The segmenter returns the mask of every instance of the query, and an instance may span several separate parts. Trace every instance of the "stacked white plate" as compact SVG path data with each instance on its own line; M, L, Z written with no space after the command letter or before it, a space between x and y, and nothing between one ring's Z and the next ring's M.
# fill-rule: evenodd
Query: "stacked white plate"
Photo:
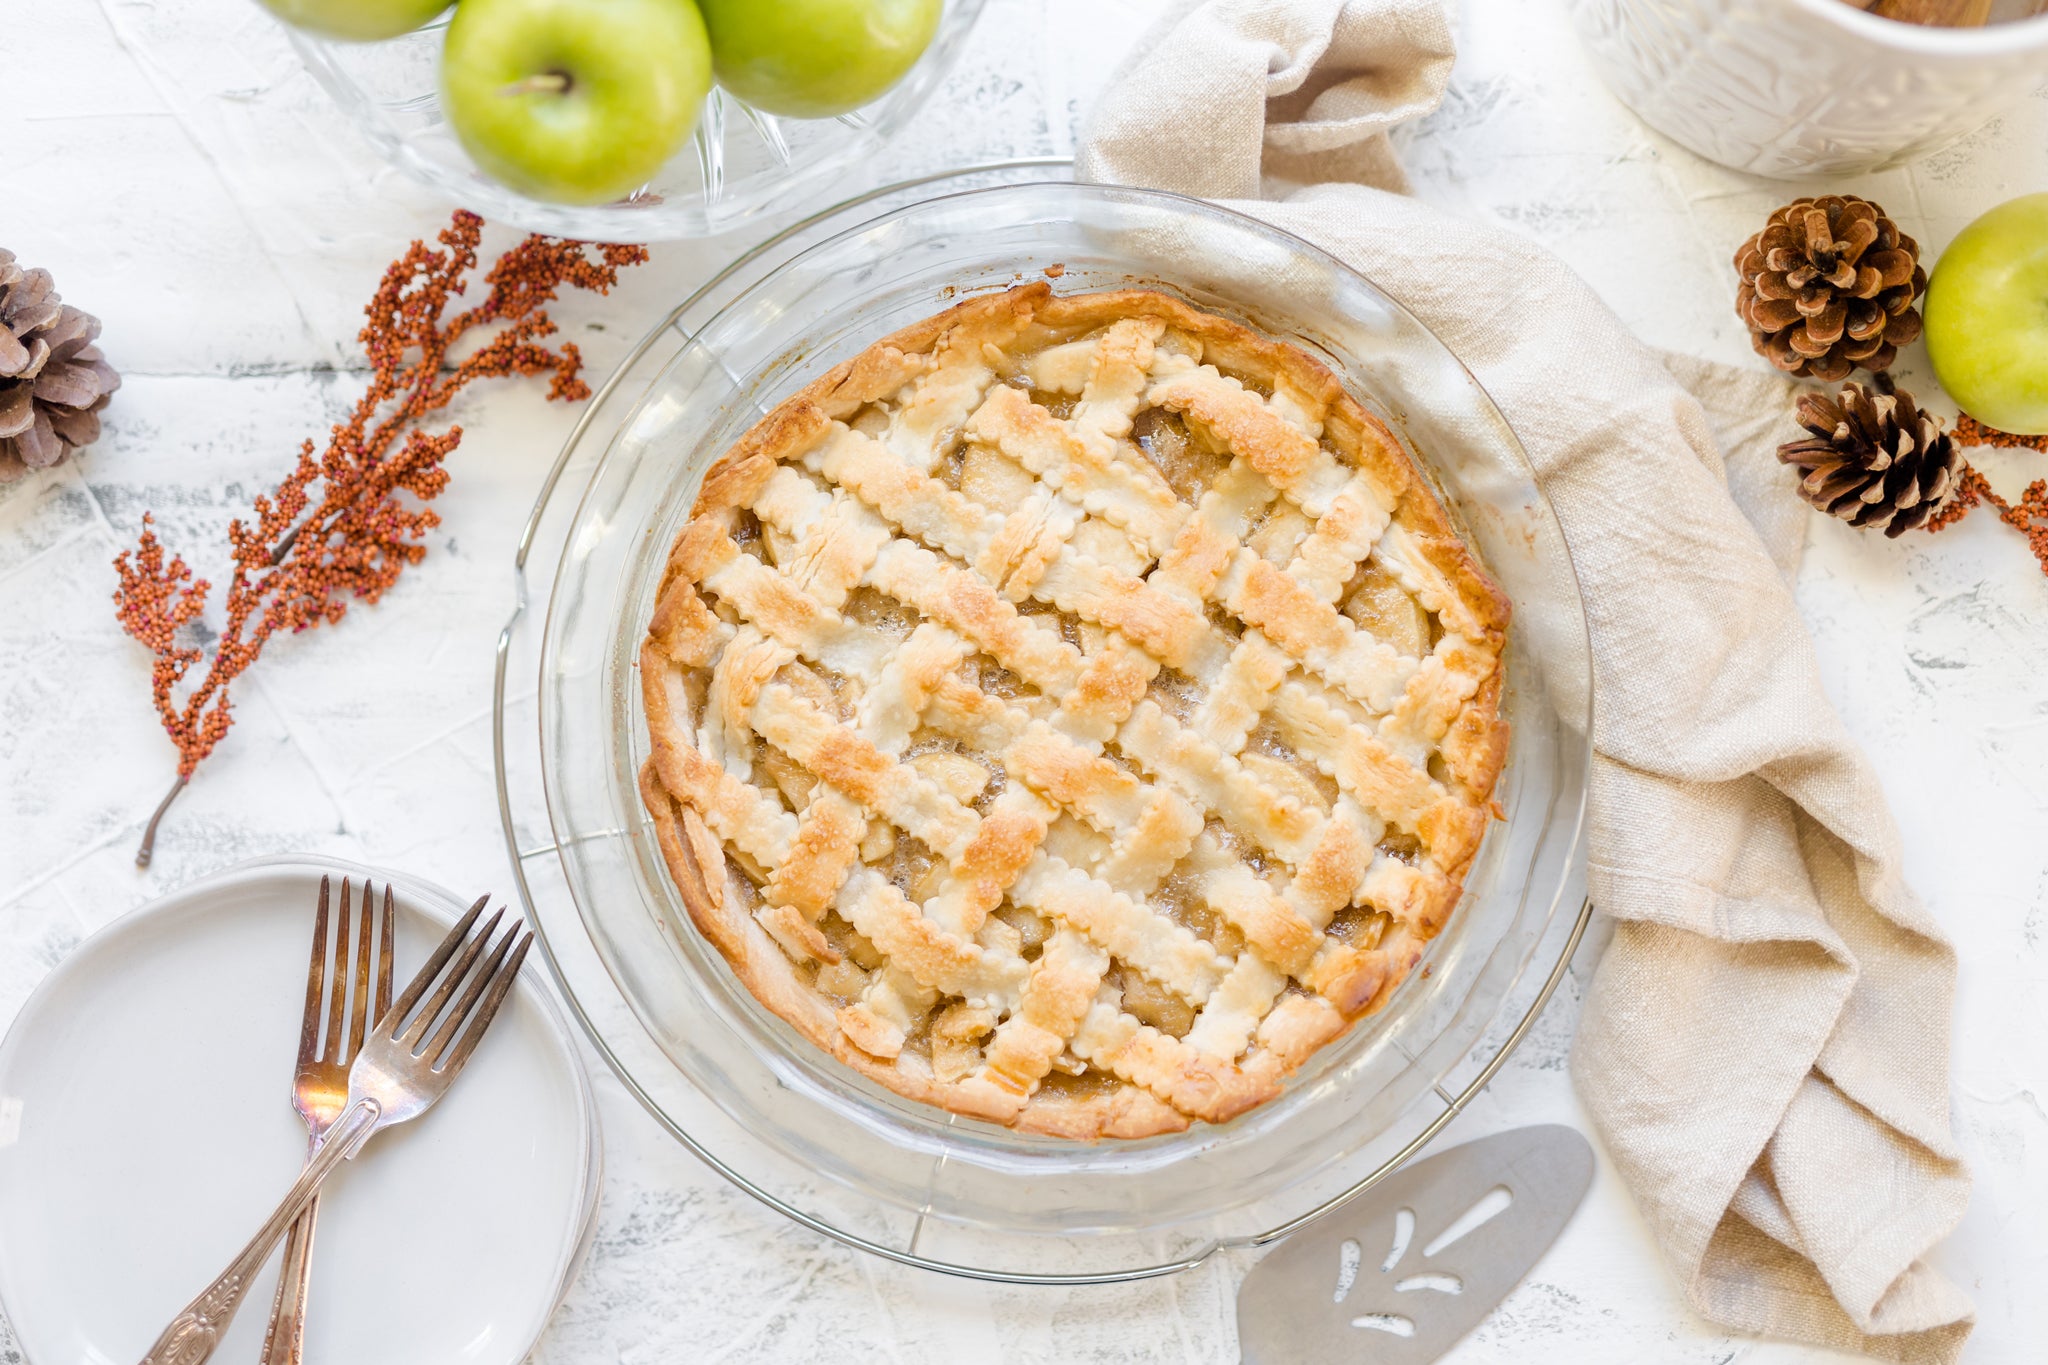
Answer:
M140 1357L176 1312L227 1263L290 1185L305 1156L305 1131L289 1103L319 879L393 886L398 906L396 975L401 986L470 900L412 878L327 858L287 857L244 863L134 911L92 936L42 982L0 1046L0 1306L35 1365L123 1365ZM525 1358L572 1279L595 1222L602 1151L588 1079L540 972L528 970L461 1078L429 1114L379 1137L330 1180L320 1213L307 1332L308 1359L388 1365L511 1365ZM274 1258L219 1349L220 1360L256 1360L273 1292Z

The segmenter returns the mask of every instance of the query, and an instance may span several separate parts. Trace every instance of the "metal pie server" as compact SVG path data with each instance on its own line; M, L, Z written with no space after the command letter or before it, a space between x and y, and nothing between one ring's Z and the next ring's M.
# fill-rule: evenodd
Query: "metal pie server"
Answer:
M1238 1336L1244 1365L1420 1365L1435 1360L1486 1317L1531 1269L1567 1224L1589 1186L1595 1162L1589 1142L1569 1126L1545 1125L1517 1129L1478 1139L1399 1170L1356 1200L1289 1238L1252 1269L1238 1293Z

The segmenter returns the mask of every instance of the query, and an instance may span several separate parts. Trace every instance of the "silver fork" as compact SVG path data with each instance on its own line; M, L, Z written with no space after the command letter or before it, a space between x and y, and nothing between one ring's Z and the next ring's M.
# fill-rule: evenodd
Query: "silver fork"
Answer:
M350 1069L347 1106L285 1197L229 1266L173 1320L142 1359L142 1365L198 1365L210 1357L264 1261L340 1162L356 1154L375 1131L411 1120L435 1104L467 1062L512 985L532 941L517 921L486 951L503 911L496 912L472 938L471 933L487 898L480 898L440 943L394 1005L369 1032Z
M355 941L353 992L349 968L351 892L350 879L343 879L332 943L333 972L329 975L329 879L323 876L319 892L300 1043L294 1075L293 1104L308 1129L308 1160L316 1153L327 1131L348 1105L349 1065L364 1043L369 1018L381 1019L391 1006L395 907L392 889L386 884L380 923L372 919L373 891L367 879L363 887L361 915ZM312 1250L319 1203L317 1194L290 1228L261 1357L262 1365L301 1365ZM373 926L377 929L375 1000L374 1015L370 1011ZM325 1043L322 1047L322 1014L326 1016Z

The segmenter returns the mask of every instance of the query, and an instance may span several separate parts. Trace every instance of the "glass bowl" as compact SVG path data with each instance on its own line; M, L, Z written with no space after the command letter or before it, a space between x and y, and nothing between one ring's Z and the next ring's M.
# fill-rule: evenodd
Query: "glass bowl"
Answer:
M438 73L442 43L452 10L413 33L378 43L346 43L291 28L287 32L303 63L354 126L388 159L408 175L489 219L559 236L614 242L652 242L714 235L768 212L793 206L825 180L854 171L909 122L946 74L983 6L985 0L944 0L943 15L927 51L899 82L870 104L833 119L788 119L756 110L717 86L708 94L692 138L655 178L618 203L595 206L562 205L527 198L483 174L460 146L440 107Z
M1534 954L1575 882L1586 787L1591 686L1585 617L1561 531L1510 428L1470 374L1421 323L1352 269L1292 236L1212 204L1157 192L1074 184L1041 164L970 172L875 192L806 221L750 254L683 304L610 379L569 441L538 502L521 551L521 605L500 648L499 767L505 825L531 912L568 997L610 1062L656 1116L725 1173L792 1216L865 1248L943 1270L1030 1281L1122 1278L1180 1268L1220 1245L1270 1239L1351 1194L1427 1141L1504 1058L1496 1025L1526 1029L1541 1001L1515 1021L1509 1001L1554 986L1566 960ZM960 297L1050 275L1063 292L1141 283L1170 291L1319 354L1406 443L1515 605L1503 703L1514 730L1497 796L1506 815L1488 833L1455 916L1387 1007L1311 1058L1277 1098L1231 1122L1138 1141L1083 1143L1013 1132L904 1100L841 1066L756 1002L692 925L665 871L635 785L649 743L638 705L637 655L662 563L708 465L763 413L825 368ZM524 610L524 567L560 546L543 625ZM1491 1062L1469 1075L1491 1028ZM1462 1070L1464 1094L1444 1088Z

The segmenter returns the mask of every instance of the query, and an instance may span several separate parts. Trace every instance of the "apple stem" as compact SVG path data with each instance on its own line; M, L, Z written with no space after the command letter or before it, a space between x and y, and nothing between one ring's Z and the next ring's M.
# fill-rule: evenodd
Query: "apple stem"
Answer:
M499 93L506 96L547 93L565 93L571 86L571 79L565 72L551 71L537 74L504 86Z

